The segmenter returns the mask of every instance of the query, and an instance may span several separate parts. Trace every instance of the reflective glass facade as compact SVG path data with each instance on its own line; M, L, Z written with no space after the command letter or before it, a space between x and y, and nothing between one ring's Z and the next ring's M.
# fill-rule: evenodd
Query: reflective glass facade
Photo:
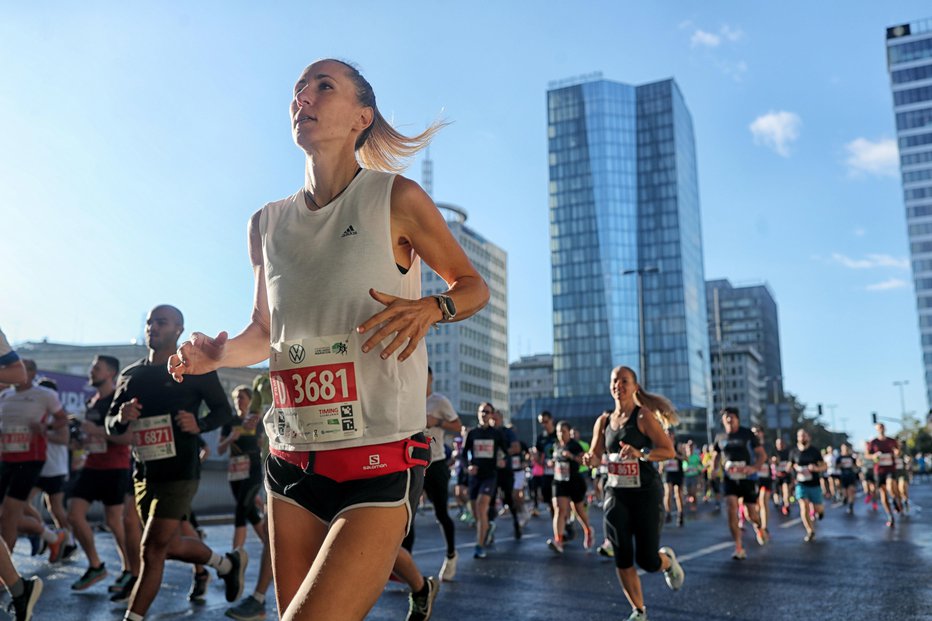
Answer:
M551 249L554 337L554 396L558 398L607 394L609 369L623 363L641 374L638 325L637 277L624 271L658 268L659 273L643 273L648 390L663 393L681 407L705 405L708 346L703 263L694 139L690 115L675 82L668 80L638 87L599 79L552 88L548 93Z
M912 269L915 288L928 402L932 404L932 19L887 28L887 57L893 97Z

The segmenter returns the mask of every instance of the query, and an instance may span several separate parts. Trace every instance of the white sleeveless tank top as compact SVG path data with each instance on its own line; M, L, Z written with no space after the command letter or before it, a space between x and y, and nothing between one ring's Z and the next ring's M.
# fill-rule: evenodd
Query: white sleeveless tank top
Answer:
M290 197L266 205L261 211L259 222L270 314L270 333L274 359L275 347L298 341L307 344L312 337L327 337L344 344L354 365L357 415L356 425L362 424L361 434L354 438L323 441L309 434L296 434L287 428L275 406L266 414L264 422L271 447L285 451L328 450L384 443L406 438L424 430L426 409L427 353L423 339L411 357L400 363L397 358L400 348L387 360L380 359L381 350L391 342L391 336L364 355L360 347L376 330L360 335L354 329L364 321L385 308L368 294L370 288L398 297L420 299L420 261L417 257L404 275L394 261L390 220L390 198L395 175L363 169L335 200L315 212L306 207L302 189ZM303 398L305 387L298 379L298 391Z

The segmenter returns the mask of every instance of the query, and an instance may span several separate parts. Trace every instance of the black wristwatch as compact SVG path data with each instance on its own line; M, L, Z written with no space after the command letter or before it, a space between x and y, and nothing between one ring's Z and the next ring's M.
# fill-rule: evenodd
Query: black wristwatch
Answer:
M456 317L456 307L451 297L443 294L437 294L432 296L437 299L439 307L443 316L443 321L450 321Z

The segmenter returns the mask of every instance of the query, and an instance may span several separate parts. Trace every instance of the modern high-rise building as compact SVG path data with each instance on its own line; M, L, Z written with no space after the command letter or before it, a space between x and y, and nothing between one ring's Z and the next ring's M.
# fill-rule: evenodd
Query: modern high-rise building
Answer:
M888 68L892 90L912 269L915 288L928 403L932 405L932 18L887 28L886 35Z
M438 203L438 207L445 217L452 233L489 287L490 299L486 307L466 321L437 325L437 330L431 330L426 337L428 357L434 376L434 390L448 397L461 416L475 416L480 403L488 401L507 414L509 403L509 369L507 351L507 256L504 250L487 240L465 224L467 217L466 211L452 204ZM425 265L422 270L422 296L445 292L448 286L436 273Z
M548 92L549 184L554 338L554 397L580 408L590 396L592 404L612 402L608 392L609 371L621 363L635 369L647 390L664 394L682 410L685 429L698 432L704 429L709 355L695 144L690 113L674 79L637 86L609 81L597 74L552 84Z
M726 407L734 407L738 409L742 420L750 424L758 424L762 422L764 410L764 399L762 395L761 356L753 345L731 345L718 349L713 343L711 360L713 396L713 411L719 412Z
M510 411L515 414L528 400L550 399L553 395L553 356L549 354L538 354L530 356L524 356L509 365L509 385Z
M709 325L709 338L713 359L713 389L715 403L738 406L737 401L748 403L757 402L749 408L750 421L765 424L770 430L786 429L789 424L788 418L782 417L779 404L783 402L783 378L777 306L772 292L767 284L736 286L726 279L717 279L706 282ZM735 386L721 383L729 381L726 372L718 365L727 363L730 357L735 358L738 350L752 348L759 360L759 372L750 374L744 384L745 394L737 396ZM754 366L750 361L744 361L747 365Z

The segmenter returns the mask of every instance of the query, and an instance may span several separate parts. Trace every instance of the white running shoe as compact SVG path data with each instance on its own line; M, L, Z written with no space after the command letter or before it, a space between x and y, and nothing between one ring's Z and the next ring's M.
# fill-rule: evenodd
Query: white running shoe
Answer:
M636 609L632 610L631 615L627 619L627 621L648 621L647 612L646 614L646 608L641 610Z
M674 591L679 590L682 586L685 578L685 574L681 566L678 562L674 552L669 546L664 546L659 551L667 556L670 561L670 567L664 573L665 580L669 588Z
M548 547L553 551L558 554L563 554L564 550L562 543L556 540L552 539L548 539L547 542Z
M453 581L456 574L458 554L455 551L453 557L445 557L440 572L440 577L442 581L449 582Z

